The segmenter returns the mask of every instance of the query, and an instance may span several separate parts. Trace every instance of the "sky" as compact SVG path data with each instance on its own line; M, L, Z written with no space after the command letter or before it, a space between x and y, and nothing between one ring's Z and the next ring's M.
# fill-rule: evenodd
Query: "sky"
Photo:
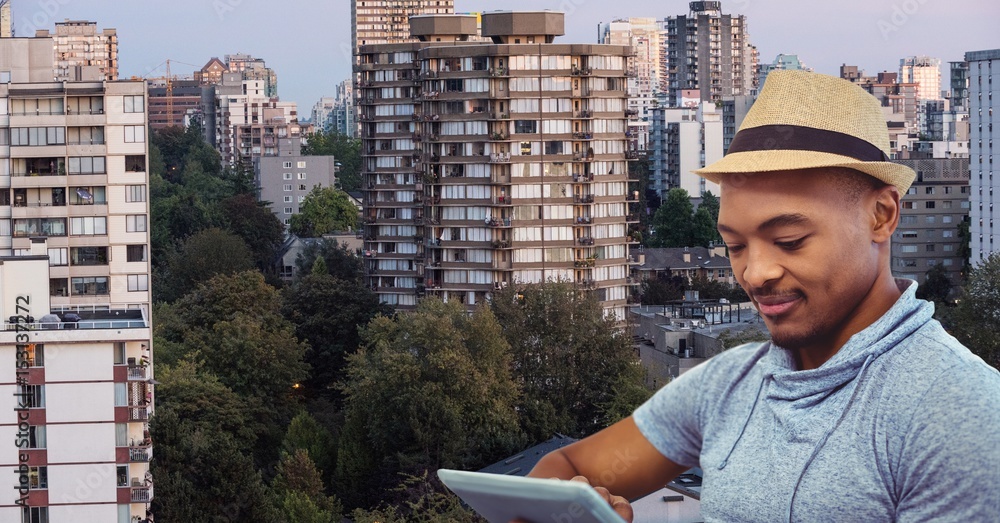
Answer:
M98 28L116 28L119 39L120 77L165 75L164 62L170 58L172 74L188 74L204 65L211 57L242 52L262 58L277 72L279 98L297 103L304 118L321 96L333 96L336 84L350 76L350 0L12 0L15 35L33 36L35 29L54 29L54 22L66 19L96 21ZM942 59L945 74L948 61L962 60L965 51L1000 48L1000 2L990 0L722 0L723 13L747 15L750 40L759 50L762 63L770 63L778 53L795 54L816 72L837 75L841 64L857 65L868 74L898 70L900 57L924 54ZM566 12L566 35L556 40L571 43L596 43L599 23L625 17L664 17L688 14L688 1L673 0L456 0L456 12L503 10L550 10Z

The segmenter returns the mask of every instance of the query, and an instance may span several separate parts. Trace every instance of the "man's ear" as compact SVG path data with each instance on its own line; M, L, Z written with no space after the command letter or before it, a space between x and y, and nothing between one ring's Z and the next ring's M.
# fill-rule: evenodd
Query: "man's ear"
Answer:
M874 198L869 207L872 211L872 241L876 243L885 243L890 240L898 225L900 214L900 194L898 188L893 185L889 185L876 191Z

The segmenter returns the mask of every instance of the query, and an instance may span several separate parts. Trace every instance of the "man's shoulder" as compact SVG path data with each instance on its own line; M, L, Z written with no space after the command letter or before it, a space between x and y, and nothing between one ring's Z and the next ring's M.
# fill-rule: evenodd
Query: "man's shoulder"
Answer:
M944 330L938 321L932 320L914 332L888 353L885 367L887 392L897 399L916 407L921 406L926 413L929 406L936 404L952 412L960 411L964 408L951 408L975 399L974 404L988 403L1000 409L1000 372L986 363Z

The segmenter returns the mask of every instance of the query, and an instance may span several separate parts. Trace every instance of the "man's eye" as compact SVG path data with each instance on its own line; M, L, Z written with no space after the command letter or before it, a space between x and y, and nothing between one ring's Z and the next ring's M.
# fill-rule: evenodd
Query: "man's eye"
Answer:
M776 242L776 245L783 249L788 250L794 250L799 248L802 244L805 239L804 237L799 239L785 242Z
M737 244L726 244L727 247L731 254L732 253L736 253L740 252L745 248L743 245Z

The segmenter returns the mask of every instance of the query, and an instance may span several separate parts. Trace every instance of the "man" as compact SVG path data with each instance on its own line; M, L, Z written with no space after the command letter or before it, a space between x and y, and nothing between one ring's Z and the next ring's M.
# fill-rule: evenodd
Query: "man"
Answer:
M912 170L888 161L888 134L879 103L861 88L841 79L798 71L771 72L758 100L749 112L726 157L696 173L721 184L719 230L729 248L734 274L761 314L773 340L726 351L668 384L630 417L590 437L543 457L531 476L587 479L626 519L632 517L628 501L658 489L690 466L703 468L702 513L706 521L1000 521L1000 374L949 336L933 318L934 305L914 298L916 283L892 278L890 266L890 240L899 222L900 200L915 177Z

